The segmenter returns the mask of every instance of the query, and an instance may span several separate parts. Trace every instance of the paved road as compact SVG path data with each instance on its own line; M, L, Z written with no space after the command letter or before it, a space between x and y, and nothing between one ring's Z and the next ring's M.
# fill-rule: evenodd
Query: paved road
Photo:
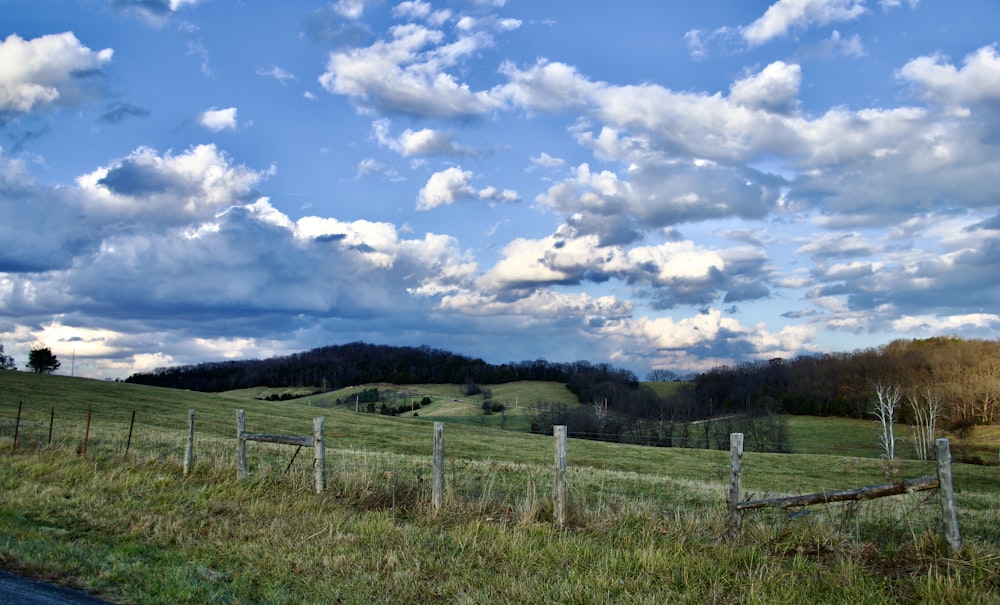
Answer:
M23 577L0 569L0 605L108 605L110 602L96 598L86 593L69 589Z

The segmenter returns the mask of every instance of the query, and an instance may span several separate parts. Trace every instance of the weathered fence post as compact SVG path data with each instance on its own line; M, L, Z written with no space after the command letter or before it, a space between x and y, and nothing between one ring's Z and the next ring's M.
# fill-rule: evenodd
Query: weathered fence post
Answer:
M322 494L326 487L325 445L324 438L324 417L316 417L314 420L314 433L313 437L314 453L314 466L315 488L317 494Z
M740 501L743 450L744 444L744 433L731 433L730 438L731 443L730 456L730 479L728 499L729 508L728 531L731 540L739 537L741 526L741 513L737 507Z
M238 479L243 479L247 477L246 447L245 432L245 410L239 408L236 412L237 420L238 457L237 460L237 475Z
M50 419L50 425L48 434L48 438L47 445L51 446L52 442L54 422L55 404L52 404L51 408Z
M944 527L945 537L952 555L958 553L962 547L952 475L952 460L948 438L937 438L936 443L936 449L939 485L939 491Z
M433 429L432 479L432 507L435 513L439 511L443 503L445 487L445 457L444 434L444 422L434 422Z
M127 457L129 452L133 433L136 414L136 408L134 408L131 416L130 427L126 447L125 454Z
M18 411L15 426L14 440L12 446L11 452L14 453L17 449L19 434L19 429L23 402L19 401Z
M85 456L87 452L89 441L89 435L91 422L92 412L92 406L88 406L88 412L86 424L85 435L84 442L83 442L81 455Z
M195 412L193 409L188 411L188 430L183 465L183 473L186 477L190 471L193 460L193 450L195 423Z
M567 427L563 425L558 425L553 427L554 433L554 450L555 474L553 490L553 512L556 523L560 529L564 527L567 517L568 501L567 466Z

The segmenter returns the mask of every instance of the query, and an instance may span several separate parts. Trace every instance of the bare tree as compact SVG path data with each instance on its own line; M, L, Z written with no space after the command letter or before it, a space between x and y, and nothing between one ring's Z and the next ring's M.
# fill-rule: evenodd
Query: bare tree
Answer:
M907 399L914 418L913 432L915 452L919 460L930 460L930 455L934 450L935 430L936 420L942 417L943 411L940 395L928 388L921 394L910 394Z
M889 460L894 459L895 449L894 423L900 400L899 386L891 386L879 381L874 384L875 397L869 410L870 414L874 416L881 422L882 428L880 440L884 453Z
M671 382L678 379L678 375L674 372L667 369L657 368L650 371L647 375L647 382Z

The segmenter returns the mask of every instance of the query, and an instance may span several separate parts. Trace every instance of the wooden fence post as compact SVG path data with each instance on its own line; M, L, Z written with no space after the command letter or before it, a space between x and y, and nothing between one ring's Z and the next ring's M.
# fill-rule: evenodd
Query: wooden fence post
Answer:
M743 450L744 444L744 433L731 433L730 438L731 443L730 456L730 479L728 499L729 508L728 527L728 533L731 540L739 537L741 526L741 513L737 507L740 501Z
M126 457L130 451L130 447L133 434L135 420L136 414L136 408L133 408L131 417L130 426L125 453Z
M432 508L436 514L442 506L445 488L445 457L444 434L444 422L434 422L433 429L432 481Z
M192 409L188 411L188 430L183 465L183 472L184 476L187 476L191 468L193 461L193 450L195 423L195 411Z
M956 554L960 551L962 546L958 521L957 510L952 475L952 460L948 438L937 438L936 446L939 486L939 491L944 527L945 537L951 553Z
M91 423L92 409L92 405L88 407L88 412L86 424L85 434L81 455L85 456L87 452L89 441L89 436Z
M48 438L47 445L51 446L52 442L54 422L55 404L52 404L51 408L50 419L50 425L48 434Z
M325 445L324 440L324 417L316 417L314 420L314 433L313 437L314 453L314 466L315 488L317 494L322 494L326 487Z
M239 408L236 412L237 420L238 457L237 462L237 479L243 479L247 477L246 446L246 441L244 437L245 433L245 410Z
M17 417L15 425L14 439L13 441L11 453L16 452L18 444L19 432L20 423L23 403L22 401L19 401Z
M555 474L553 490L553 511L556 524L560 529L564 527L567 518L568 500L567 467L567 427L563 425L558 425L553 427L554 433L554 468Z

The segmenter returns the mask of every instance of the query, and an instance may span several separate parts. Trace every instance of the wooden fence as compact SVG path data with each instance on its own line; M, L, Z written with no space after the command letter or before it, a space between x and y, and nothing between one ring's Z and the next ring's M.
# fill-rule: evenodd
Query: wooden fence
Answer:
M554 459L553 514L556 525L560 528L564 527L567 519L569 506L567 474L567 427L563 425L558 425L553 427L554 441ZM445 467L444 422L434 422L434 437L432 459L432 506L435 513L439 511L443 503L445 490Z
M952 554L962 550L952 478L951 457L949 439L936 439L938 477L927 476L898 482L861 487L852 489L770 499L741 501L742 462L744 434L734 432L730 437L730 468L728 533L731 538L738 537L741 528L743 511L768 507L784 509L788 508L836 502L866 500L938 488L944 526L944 537Z
M890 483L787 497L744 501L741 493L743 448L743 433L731 433L730 438L730 479L728 493L728 534L734 538L739 536L745 511L769 507L782 509L838 502L860 501L938 488L946 543L953 553L960 551L962 545L952 477L952 459L949 439L936 439L937 476L926 476ZM302 447L313 447L313 459L315 490L318 495L327 489L324 417L313 418L313 435L293 436L246 432L246 412L240 408L237 412L237 479L244 479L249 475L247 467L247 441L255 441L294 445L298 447L289 464L289 469ZM553 426L554 448L554 476L552 493L553 521L560 529L566 526L570 506L567 473L567 427L563 425ZM432 461L432 508L436 514L442 507L445 499L445 456L444 423L434 421ZM183 462L184 475L188 475L194 463L195 410L187 410L188 425ZM22 409L19 402L14 428L14 437L11 453L15 453L19 447ZM78 454L86 455L92 409L88 408L85 436L78 448ZM55 412L54 405L49 415L48 444L52 443ZM125 452L129 451L136 414L133 409Z
M238 479L246 478L248 474L246 456L246 442L253 441L297 445L296 455L302 447L314 447L314 468L315 490L319 495L325 490L326 482L325 446L324 435L324 417L317 417L313 419L313 436L292 436L252 433L246 432L245 410L239 408L236 413L237 417L237 432L238 448L237 475ZM189 412L191 419L194 413ZM192 428L188 434L194 433Z

